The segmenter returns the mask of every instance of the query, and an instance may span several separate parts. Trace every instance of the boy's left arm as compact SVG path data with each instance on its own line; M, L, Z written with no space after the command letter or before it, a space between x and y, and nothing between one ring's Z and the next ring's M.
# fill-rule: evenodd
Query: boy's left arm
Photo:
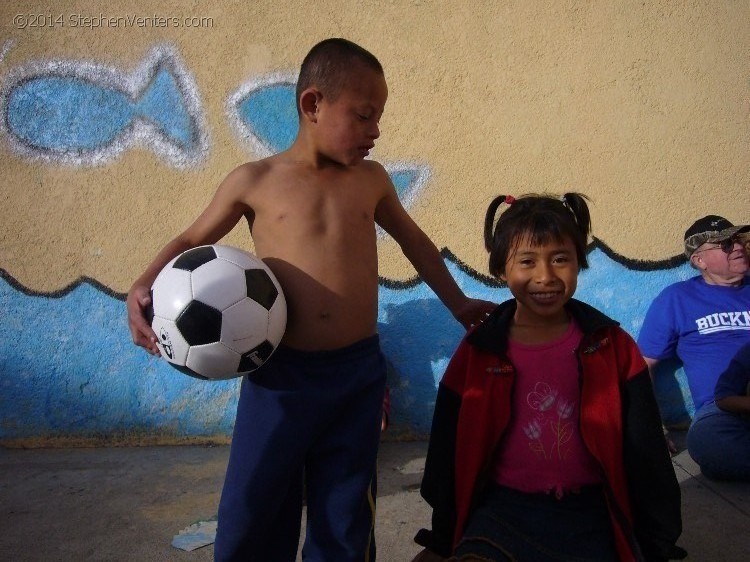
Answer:
M421 279L425 281L461 324L466 328L482 322L498 304L467 297L460 288L448 270L442 257L436 246L407 213L398 199L395 189L391 183L387 194L376 207L375 220L398 243L407 259L412 263Z

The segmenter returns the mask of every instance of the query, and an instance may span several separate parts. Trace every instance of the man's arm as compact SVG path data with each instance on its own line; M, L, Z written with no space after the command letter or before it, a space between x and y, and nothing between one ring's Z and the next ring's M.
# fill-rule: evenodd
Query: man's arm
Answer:
M643 358L646 363L651 381L653 386L655 386L655 376L656 368L659 362L658 359L651 358L643 356ZM673 455L679 453L678 448L671 436L670 437L669 431L663 424L662 427L669 452Z
M647 365L650 377L652 381L653 384L654 381L654 377L656 365L657 365L659 361L660 360L647 357L643 356L645 357L643 357Z
M395 189L388 179L389 187L386 195L376 207L375 220L400 246L404 254L415 268L421 279L425 281L461 324L467 328L482 321L498 305L490 302L467 297L460 288L448 270L439 251L435 245L407 213L398 199Z

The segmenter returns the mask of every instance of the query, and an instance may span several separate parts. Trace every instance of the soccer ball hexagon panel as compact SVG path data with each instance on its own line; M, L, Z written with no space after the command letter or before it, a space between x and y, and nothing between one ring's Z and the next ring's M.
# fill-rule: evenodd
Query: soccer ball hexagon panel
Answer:
M152 327L157 334L158 344L164 358L182 372L203 379L225 379L240 376L257 369L267 361L282 339L286 325L287 306L280 284L265 263L251 253L230 246L208 245L187 250L169 262L158 275L152 286Z

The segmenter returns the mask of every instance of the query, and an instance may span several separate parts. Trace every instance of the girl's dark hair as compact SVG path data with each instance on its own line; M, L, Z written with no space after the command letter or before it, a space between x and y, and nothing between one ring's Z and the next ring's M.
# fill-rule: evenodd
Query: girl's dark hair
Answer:
M575 245L579 269L587 268L586 248L591 227L589 210L586 201L588 197L578 193L566 193L561 197L545 194L537 194L525 195L517 199L503 195L496 197L490 204L486 213L484 229L485 246L489 254L489 272L496 277L505 273L505 266L513 245L518 243L522 235L529 234L531 245L541 245L554 241L561 242L568 237ZM495 214L502 203L509 203L508 208L495 220Z
M303 91L312 86L316 86L331 102L335 101L358 63L383 74L383 67L374 55L362 47L348 40L340 38L330 38L322 41L313 46L302 62L296 88L297 111L301 114L299 103L300 96Z

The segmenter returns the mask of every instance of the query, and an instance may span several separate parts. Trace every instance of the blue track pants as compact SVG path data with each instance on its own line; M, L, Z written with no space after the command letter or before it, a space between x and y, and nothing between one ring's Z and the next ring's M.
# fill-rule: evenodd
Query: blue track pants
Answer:
M371 488L375 475L386 374L386 361L380 350L378 337L374 336L342 349L319 352L304 352L280 347L265 366L243 379L226 477L219 506L215 562L237 561L294 562L298 548L304 490L307 503L307 530L303 551L303 560L315 562L373 561L374 499Z

